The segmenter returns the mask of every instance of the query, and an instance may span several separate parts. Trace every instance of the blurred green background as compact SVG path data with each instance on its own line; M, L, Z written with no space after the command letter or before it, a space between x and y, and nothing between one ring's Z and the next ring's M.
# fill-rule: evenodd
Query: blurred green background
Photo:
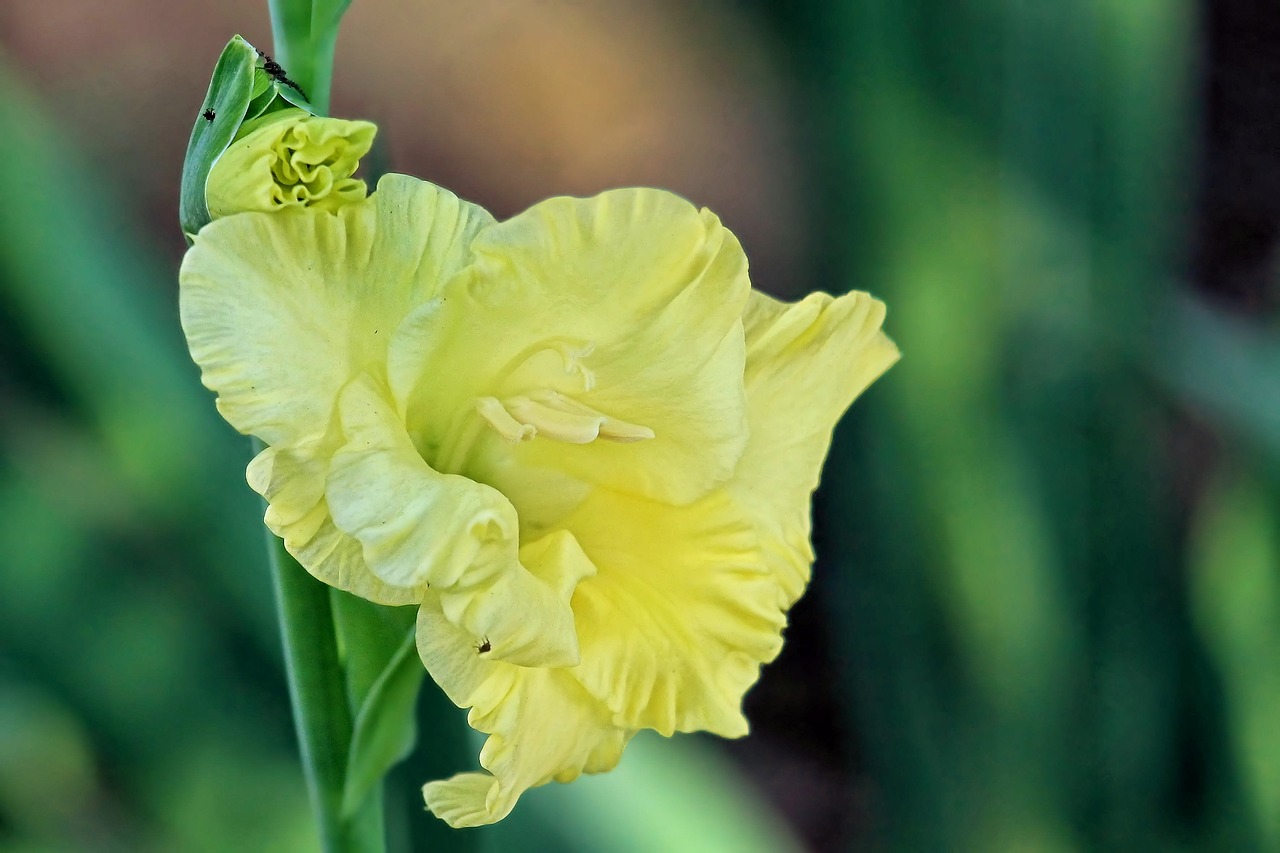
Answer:
M1025 0L752 0L690 3L635 0L355 0L339 42L333 113L379 121L393 168L431 179L504 215L546 196L637 184L667 187L717 211L745 242L757 287L785 296L860 288L884 297L904 359L844 419L815 508L818 563L810 592L794 612L786 650L746 700L754 734L739 743L641 737L613 775L532 791L502 826L454 834L421 813L417 784L471 766L477 744L464 738L461 714L428 685L420 704L423 747L393 775L388 794L396 849L575 851L1280 850L1280 340L1274 330L1280 202L1280 7L1241 0L1106 0L1062 4ZM231 33L271 44L264 2L8 0L0 7L0 843L2 851L303 851L315 844L296 758L255 497L242 482L249 444L219 421L184 350L176 315L176 196L182 153L215 57Z

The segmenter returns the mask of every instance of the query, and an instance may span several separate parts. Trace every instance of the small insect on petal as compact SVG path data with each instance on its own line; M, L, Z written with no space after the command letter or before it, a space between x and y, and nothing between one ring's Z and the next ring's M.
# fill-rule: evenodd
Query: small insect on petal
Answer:
M203 117L206 121L211 122L215 119L216 114L214 110L210 108L205 110L202 114Z
M486 636L476 647L478 654L483 654L488 653L491 649L491 645L489 640Z

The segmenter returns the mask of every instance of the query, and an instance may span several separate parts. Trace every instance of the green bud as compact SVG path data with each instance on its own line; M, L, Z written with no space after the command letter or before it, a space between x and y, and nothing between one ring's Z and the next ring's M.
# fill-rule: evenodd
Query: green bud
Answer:
M268 116L277 111L295 108L308 114L315 113L304 94L287 76L286 72L238 34L227 43L215 67L206 97L195 120L184 163L179 204L180 225L188 241L212 219L207 195L210 176L215 165L237 138L243 136L242 127L245 123Z

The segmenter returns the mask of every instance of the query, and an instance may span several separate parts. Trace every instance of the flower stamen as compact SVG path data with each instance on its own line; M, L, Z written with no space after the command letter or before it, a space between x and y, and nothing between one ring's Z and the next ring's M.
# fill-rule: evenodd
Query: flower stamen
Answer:
M476 409L483 418L506 440L513 443L518 443L533 438L538 432L537 428L531 424L521 423L512 416L499 400L493 397L483 397L476 400Z
M587 444L599 439L621 443L627 443L654 438L654 433L650 428L611 417L552 390L544 390L508 398L504 402L492 397L479 398L476 403L476 410L502 436L513 443L526 441L538 436L569 444Z

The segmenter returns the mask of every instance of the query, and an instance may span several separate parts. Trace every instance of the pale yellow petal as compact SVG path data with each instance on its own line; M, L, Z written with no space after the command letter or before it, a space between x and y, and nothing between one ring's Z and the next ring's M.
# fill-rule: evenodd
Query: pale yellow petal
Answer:
M321 445L307 448L267 447L248 466L247 478L251 487L269 502L264 519L268 528L283 540L286 548L302 566L321 581L376 603L388 605L417 604L423 596L419 588L391 586L370 571L364 560L360 543L337 529L332 522L324 492L329 460Z
M744 347L740 320L749 290L745 258L736 239L712 214L659 190L617 190L589 199L553 198L485 231L474 241L477 263L449 285L437 303L422 307L398 334L390 356L390 378L398 399L407 401L410 426L428 459L445 470L466 471L475 460L455 434L466 428L448 418L451 413L474 410L477 397L499 400L518 423L539 428L533 438L501 449L525 465L556 468L582 480L678 503L690 503L730 478L746 439L742 382ZM528 407L527 400L565 400L556 407ZM572 405L592 414L583 419L569 413ZM519 421L520 407L531 420Z
M652 728L663 734L704 729L730 738L745 734L748 726L740 710L744 693L758 678L760 666L778 654L785 619L778 581L761 562L755 531L722 491L688 507L672 507L632 496L598 491L565 521L599 572L581 583L573 599L583 662L571 672L614 713L613 723L628 728Z
M368 365L385 363L387 340L413 307L433 297L443 281L470 261L469 246L476 232L492 220L487 213L430 184L400 175L387 175L369 199L344 206L335 216L308 210L240 214L220 219L203 228L183 260L180 276L180 315L193 358L201 366L203 383L218 394L219 411L237 430L259 436L269 445L300 445L325 435L340 388Z
M480 753L480 763L488 773L463 773L446 780L426 784L423 797L432 812L456 828L491 824L507 816L524 790L555 780L567 783L582 773L604 772L614 767L633 731L612 725L609 711L563 669L519 667L494 659L444 616L433 596L429 594L420 611L418 625L418 650L430 674L456 705L472 708L467 720L475 729L490 735Z
M514 508L500 492L462 476L442 474L432 469L417 453L403 427L401 416L372 379L363 376L344 390L340 404L342 427L346 443L334 456L326 485L326 497L336 527L361 542L365 564L387 585L434 591L447 618L472 638L488 638L494 657L529 666L563 666L577 662L578 648L569 600L578 581L595 570L579 551L538 552L542 575L521 564L518 548L519 523Z
M885 315L884 304L865 293L855 292L836 298L818 292L793 305L753 292L745 317L747 347L746 382L751 440L728 490L757 526L768 562L784 588L787 606L799 596L807 583L814 554L810 545L810 496L816 487L836 423L855 398L899 359L898 348L880 331Z
M216 218L247 211L274 212L289 206L308 207L333 212L345 204L363 199L368 191L364 181L353 177L360 161L369 151L378 128L369 122L313 116L300 109L285 109L270 113L243 126L228 149L216 161L208 178L206 196L211 217Z

